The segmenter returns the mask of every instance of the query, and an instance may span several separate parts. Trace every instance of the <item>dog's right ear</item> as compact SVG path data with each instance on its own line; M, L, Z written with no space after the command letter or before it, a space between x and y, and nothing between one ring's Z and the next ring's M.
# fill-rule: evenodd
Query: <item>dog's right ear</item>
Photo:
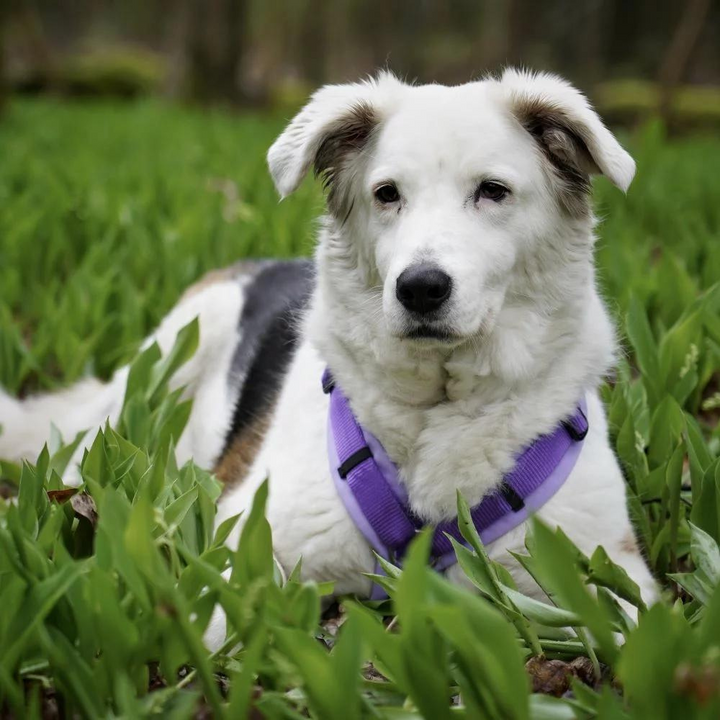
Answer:
M352 84L326 86L317 91L270 148L267 157L271 174L279 194L284 198L296 189L312 165L317 175L321 175L332 196L334 183L338 173L351 155L360 152L379 123L382 111L380 104L383 89L389 84L401 86L400 82L388 73L384 73L376 80Z
M502 76L500 84L511 112L535 141L552 168L557 192L562 205L573 214L586 214L589 210L590 175L602 174L623 191L627 191L635 172L635 162L603 123L584 95L571 85L555 75L507 69Z

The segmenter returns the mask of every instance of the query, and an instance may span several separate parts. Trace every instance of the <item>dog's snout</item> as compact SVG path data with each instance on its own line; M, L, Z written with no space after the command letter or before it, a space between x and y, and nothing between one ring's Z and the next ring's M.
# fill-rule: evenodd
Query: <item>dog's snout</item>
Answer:
M452 281L449 275L436 266L425 264L418 264L405 269L398 277L396 287L396 297L407 310L419 314L424 314L432 312L440 308L450 296L452 288Z

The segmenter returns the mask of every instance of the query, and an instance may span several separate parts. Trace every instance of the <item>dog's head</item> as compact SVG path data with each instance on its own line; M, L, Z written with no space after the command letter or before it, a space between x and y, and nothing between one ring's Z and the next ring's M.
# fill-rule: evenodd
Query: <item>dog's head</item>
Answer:
M383 326L376 330L416 343L452 345L490 332L519 275L527 274L529 258L536 264L562 263L564 257L579 257L590 263L590 175L600 172L625 191L634 175L634 163L577 90L556 77L507 70L500 79L489 79L451 88L438 85L408 86L389 74L361 84L328 86L318 91L269 150L268 161L276 186L283 197L295 190L311 166L326 184L331 222L325 241L332 245L327 254L342 263L350 285L360 282L366 290L383 289L371 295L376 308L362 308L369 320Z

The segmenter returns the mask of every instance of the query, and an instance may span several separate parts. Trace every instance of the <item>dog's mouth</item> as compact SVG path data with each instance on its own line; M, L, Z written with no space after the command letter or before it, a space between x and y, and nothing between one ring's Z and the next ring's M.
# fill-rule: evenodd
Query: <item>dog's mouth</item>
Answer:
M426 343L440 343L446 345L456 344L464 339L461 336L442 326L426 324L418 324L408 328L401 336L404 339Z

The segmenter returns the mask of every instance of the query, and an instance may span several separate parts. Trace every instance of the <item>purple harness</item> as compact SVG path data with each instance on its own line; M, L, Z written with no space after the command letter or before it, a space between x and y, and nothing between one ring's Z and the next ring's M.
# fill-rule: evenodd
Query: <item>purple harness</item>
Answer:
M336 386L330 372L326 370L323 376L323 390L330 395L328 426L328 452L330 467L338 491L351 517L370 545L377 554L397 564L415 535L426 524L411 511L406 491L399 479L397 469L378 440L358 423L341 389ZM517 456L515 467L505 476L501 485L471 509L471 515L482 542L487 545L519 525L540 508L558 491L570 474L580 453L588 428L584 399L573 415L558 425L553 432L537 438ZM449 536L464 544L455 518L435 526L431 549L431 560L434 568L441 571L457 562ZM372 599L386 597L381 587L374 585Z

